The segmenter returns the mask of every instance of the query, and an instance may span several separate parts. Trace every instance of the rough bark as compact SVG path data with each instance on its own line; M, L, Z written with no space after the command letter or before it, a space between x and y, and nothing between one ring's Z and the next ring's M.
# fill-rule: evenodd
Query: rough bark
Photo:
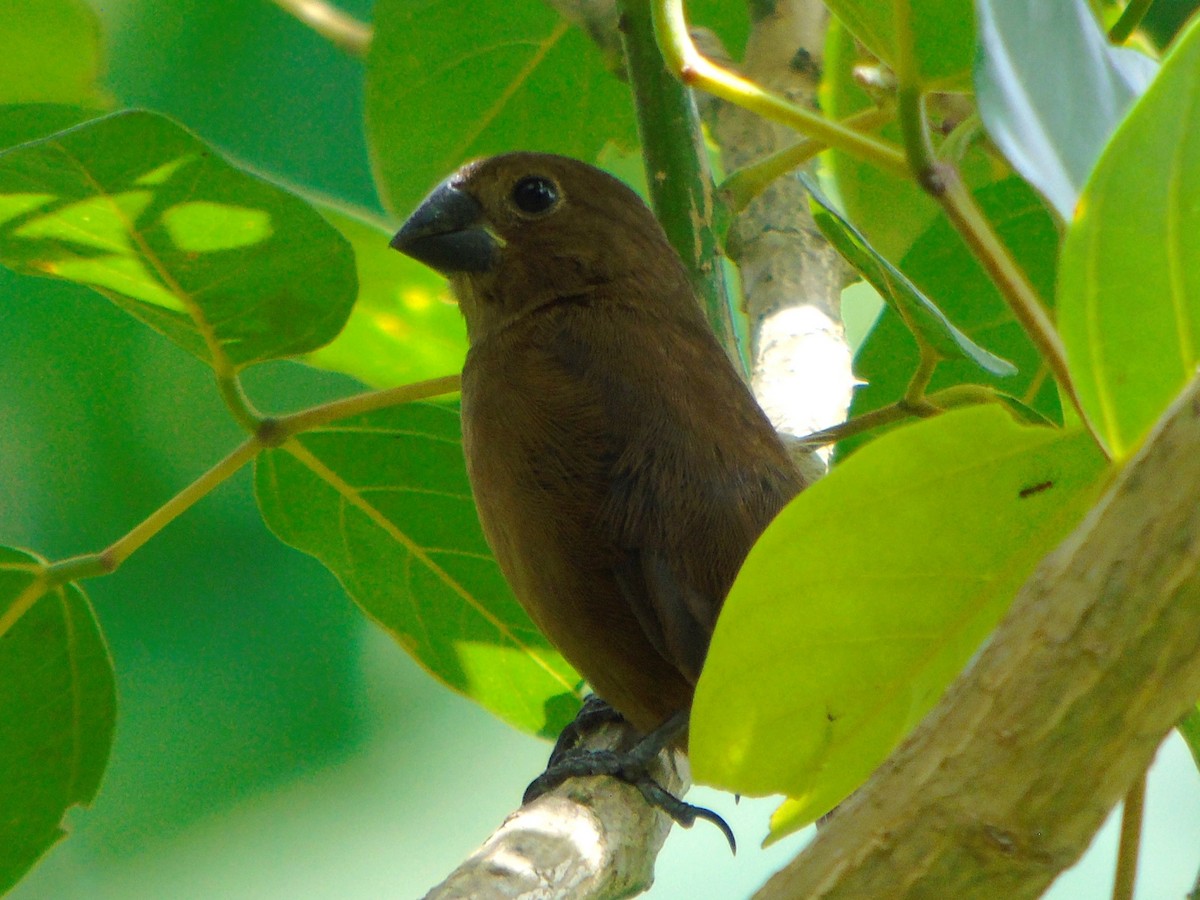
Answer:
M665 815L649 807L636 788L607 777L571 780L513 813L484 844L426 896L426 900L546 900L553 898L600 900L633 896L650 888L655 861L672 824ZM586 740L586 747L603 750L629 746L634 735L624 724L607 726ZM675 794L685 790L686 761L664 756L660 757L657 781Z
M840 295L845 279L844 264L813 223L805 190L795 176L778 179L737 218L727 243L727 254L739 266L754 340L753 384L757 398L780 431L801 436L844 420L854 382L841 320ZM754 4L761 17L755 22L740 70L744 75L802 105L816 107L828 13L823 4L812 0L780 0L773 4ZM742 109L722 104L716 112L715 133L728 172L796 143L801 135Z

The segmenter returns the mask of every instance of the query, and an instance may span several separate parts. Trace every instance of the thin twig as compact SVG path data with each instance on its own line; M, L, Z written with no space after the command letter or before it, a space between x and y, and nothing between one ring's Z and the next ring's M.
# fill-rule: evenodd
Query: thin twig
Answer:
M1123 806L1117 864L1112 896L1113 900L1133 900L1136 877L1143 819L1146 784L1146 773L1143 773L1126 794Z
M728 102L795 129L832 147L868 161L895 174L906 175L908 171L903 152L892 144L862 133L791 102L785 98L715 64L700 54L689 34L681 0L654 0L652 6L656 36L668 68L686 84L700 88Z
M725 198L731 213L739 213L774 180L808 162L830 146L824 142L813 138L803 138L791 147L785 148L730 174L718 188L718 193ZM844 126L865 132L876 130L891 121L894 111L885 105L866 109L849 116L840 122Z
M906 155L912 175L926 192L940 204L958 233L987 272L1054 376L1061 390L1076 411L1098 447L1107 455L1108 450L1085 412L1068 368L1065 348L1035 289L1000 239L962 180L956 167L937 160L933 152L915 58L910 0L895 0L897 101Z
M1110 29L1108 35L1110 41L1119 44L1127 40L1143 19L1152 4L1153 0L1131 0L1124 10L1119 18Z

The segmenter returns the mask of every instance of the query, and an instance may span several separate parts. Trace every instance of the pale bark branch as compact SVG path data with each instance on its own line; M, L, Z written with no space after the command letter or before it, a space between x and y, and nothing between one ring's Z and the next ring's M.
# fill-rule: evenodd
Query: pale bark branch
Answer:
M842 328L840 298L846 275L844 264L816 227L810 215L807 194L796 176L780 177L746 208L732 227L726 250L740 270L754 344L753 386L758 399L779 430L799 437L843 421L854 382L850 354ZM778 0L754 25L740 73L799 104L815 108L829 14L822 3L811 0ZM714 130L729 172L797 143L803 136L738 107L719 103Z
M1163 737L1200 695L1200 381L1191 384L1082 524L1036 571L981 654L919 728L831 820L805 852L761 889L757 898L954 898L958 900L1035 898L1083 852L1108 813L1144 771Z
M556 898L598 900L633 896L648 889L653 881L654 863L672 824L665 815L649 806L637 789L607 776L571 780L513 813L484 844L426 896L425 900L545 900ZM584 741L589 749L608 750L628 747L637 735L625 724L608 725ZM685 790L686 762L664 753L659 759L656 780L674 794Z

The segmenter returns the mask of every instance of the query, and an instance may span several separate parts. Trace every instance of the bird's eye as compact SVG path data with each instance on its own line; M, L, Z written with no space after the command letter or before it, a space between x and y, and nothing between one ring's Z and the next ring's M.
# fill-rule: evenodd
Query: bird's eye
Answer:
M559 200L559 194L557 186L549 179L539 176L528 176L519 180L513 188L511 196L513 202L519 210L527 214L536 215L546 213L556 206Z

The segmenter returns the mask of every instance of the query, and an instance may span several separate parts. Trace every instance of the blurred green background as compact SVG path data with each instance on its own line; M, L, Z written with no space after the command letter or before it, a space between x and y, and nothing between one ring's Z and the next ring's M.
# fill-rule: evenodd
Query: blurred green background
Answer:
M357 612L322 566L272 539L257 516L245 471L135 555L118 574L86 584L113 651L120 706L112 761L95 807L70 814L71 835L11 895L18 900L116 898L416 897L450 871L515 806L526 781L539 771L549 747L513 731L435 683ZM0 538L53 559L102 548L228 451L240 437L213 390L208 369L97 296L69 285L15 276L0 268ZM361 68L263 0L107 0L97 5L109 47L106 86L121 106L142 106L172 115L235 159L265 173L377 210L361 128ZM732 860L715 828L673 833L660 860L655 897L745 897L808 838L802 834L764 852L756 848L773 805L698 790L691 797L729 816L744 849ZM1200 784L1185 750L1169 744L1151 787L1141 897L1183 897L1200 862L1200 811L1175 799L1196 797ZM287 363L256 367L247 378L250 393L263 409L284 410L355 390L349 379ZM1101 897L1109 890L1115 833L1111 823L1086 861L1057 885L1052 897ZM342 7L368 19L371 3L349 0Z

